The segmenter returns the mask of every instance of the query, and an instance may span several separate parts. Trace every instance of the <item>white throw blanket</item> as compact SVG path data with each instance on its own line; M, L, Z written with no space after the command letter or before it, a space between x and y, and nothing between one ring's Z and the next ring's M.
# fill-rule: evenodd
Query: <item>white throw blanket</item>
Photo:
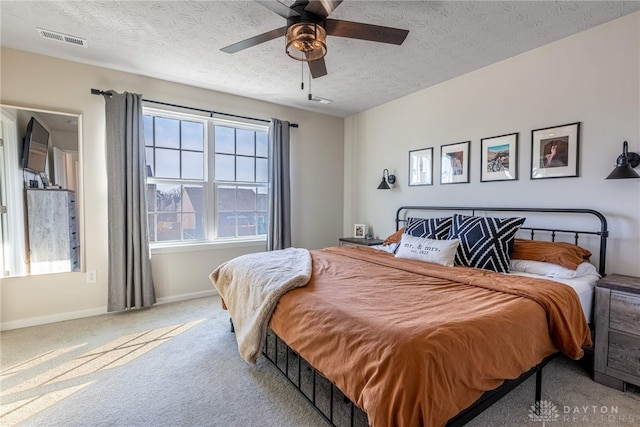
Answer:
M288 248L288 249L244 255L231 260L221 265L210 275L210 279L222 298L230 313L234 326L241 358L254 365L263 348L269 320L280 297L290 290L307 284L311 277L312 267L311 255L308 250L299 248Z

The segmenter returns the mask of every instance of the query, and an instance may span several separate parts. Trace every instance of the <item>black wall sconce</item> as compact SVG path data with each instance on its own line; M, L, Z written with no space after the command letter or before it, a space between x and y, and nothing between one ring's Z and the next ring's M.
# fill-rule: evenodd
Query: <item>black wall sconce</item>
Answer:
M382 180L377 189L385 189L387 190L391 188L392 187L389 187L394 185L396 181L396 179L395 175L389 173L388 169L384 169L383 171L383 175Z
M640 175L633 169L640 165L640 156L636 153L628 153L628 145L627 141L624 141L623 146L623 152L617 159L616 166L612 172L608 175L606 179L617 179L640 178Z

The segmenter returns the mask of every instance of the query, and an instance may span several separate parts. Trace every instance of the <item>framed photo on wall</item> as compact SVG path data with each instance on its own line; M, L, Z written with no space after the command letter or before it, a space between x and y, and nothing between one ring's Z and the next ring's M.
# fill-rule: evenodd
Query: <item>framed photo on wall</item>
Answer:
M366 228L365 224L355 224L354 227L354 237L357 238L365 238L366 232Z
M433 148L423 148L425 149L411 150L409 152L409 186L433 185Z
M469 183L469 171L470 141L463 142L445 145L441 146L441 159L440 184Z
M536 179L570 177L578 177L579 134L580 122L534 130L532 130L532 136L531 179Z
M517 168L518 170L518 132L509 134L481 139L481 182L516 180L518 179Z

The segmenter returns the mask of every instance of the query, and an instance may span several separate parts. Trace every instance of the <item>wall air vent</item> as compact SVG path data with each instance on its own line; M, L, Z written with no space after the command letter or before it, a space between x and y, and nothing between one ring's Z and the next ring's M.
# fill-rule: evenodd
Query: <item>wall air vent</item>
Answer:
M87 41L79 37L68 35L53 31L37 28L37 30L41 37L47 39L54 40L65 43L71 44L76 46L87 47Z

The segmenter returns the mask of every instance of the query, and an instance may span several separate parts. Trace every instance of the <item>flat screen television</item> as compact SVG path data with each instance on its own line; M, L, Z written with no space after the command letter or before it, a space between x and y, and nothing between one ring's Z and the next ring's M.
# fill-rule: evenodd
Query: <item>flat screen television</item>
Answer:
M26 133L24 138L22 158L22 166L23 168L36 173L45 173L48 153L49 132L32 116L27 126Z

